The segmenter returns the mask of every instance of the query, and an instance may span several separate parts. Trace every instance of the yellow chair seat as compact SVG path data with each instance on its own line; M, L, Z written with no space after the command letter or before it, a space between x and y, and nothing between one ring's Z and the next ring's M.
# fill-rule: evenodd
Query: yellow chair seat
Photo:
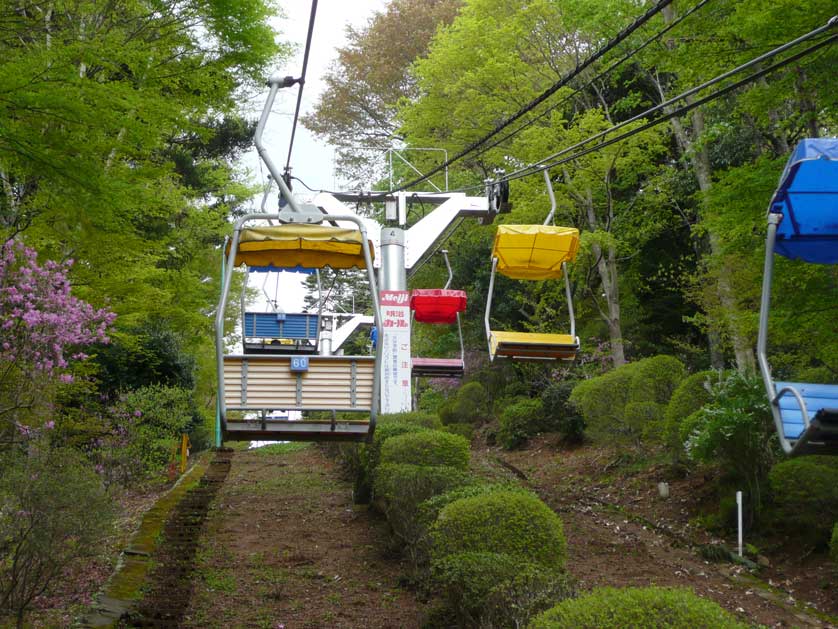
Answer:
M499 331L490 331L490 348L493 357L497 356L523 358L574 360L579 348L578 339L568 334L534 333Z
M357 230L326 225L292 224L261 227L241 230L239 245L234 265L289 267L320 268L328 266L334 269L342 269L355 267L362 268L366 266L363 252L361 231ZM374 255L372 243L369 252Z
M497 230L493 245L492 256L498 260L497 271L510 278L537 280L561 278L562 273L562 263L574 261L578 251L579 243L579 231L575 228L545 225L500 225Z

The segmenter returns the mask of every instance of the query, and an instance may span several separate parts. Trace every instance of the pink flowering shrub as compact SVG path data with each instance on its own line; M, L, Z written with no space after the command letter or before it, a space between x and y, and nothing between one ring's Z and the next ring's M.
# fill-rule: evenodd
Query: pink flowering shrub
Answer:
M17 432L25 437L31 417L47 401L49 388L57 382L69 383L73 378L67 371L70 361L88 358L81 350L88 345L108 342L107 331L116 315L106 309L98 309L72 295L68 272L72 262L61 264L51 261L39 265L36 252L17 240L8 240L0 247L0 418L7 426L0 425L0 432L9 432L9 426L17 426Z

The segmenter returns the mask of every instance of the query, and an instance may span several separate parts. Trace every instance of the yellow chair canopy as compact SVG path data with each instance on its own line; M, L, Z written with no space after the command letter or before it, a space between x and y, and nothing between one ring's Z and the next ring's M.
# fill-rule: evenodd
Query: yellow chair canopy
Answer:
M579 244L579 231L575 228L544 225L499 225L497 231L493 246L492 256L498 259L497 271L511 279L527 279L536 280L561 278L563 262L572 262L576 256Z
M237 253L234 265L289 267L322 268L328 266L334 269L344 269L354 267L362 268L366 266L363 252L361 232L356 229L336 227L327 225L293 224L242 229ZM374 257L374 249L370 242L370 254ZM229 255L230 243L226 250Z

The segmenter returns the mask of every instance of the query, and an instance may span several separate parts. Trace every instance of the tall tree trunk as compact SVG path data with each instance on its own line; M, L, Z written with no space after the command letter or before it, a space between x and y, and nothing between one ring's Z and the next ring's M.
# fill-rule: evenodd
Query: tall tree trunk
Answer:
M599 305L599 300L595 299L601 317L608 327L612 361L615 367L620 367L626 363L621 325L621 319L616 251L613 246L608 246L604 252L599 244L593 243L592 252L596 260L596 266L606 303L605 309ZM594 232L598 227L597 219L590 190L588 190L585 200L586 215L589 228Z
M747 339L738 331L735 321L738 311L729 279L735 270L723 265L716 276L716 290L724 315L724 320L720 323L720 327L726 327L733 346L737 369L741 372L753 373L756 366L754 351ZM703 198L706 198L712 186L710 159L705 147L696 148L694 139L702 137L705 125L702 109L698 108L688 115L692 133L688 134L678 118L673 118L671 124L679 150L690 162ZM708 240L711 256L721 259L721 245L718 233L708 229ZM671 5L663 9L664 22L670 23L674 17ZM663 84L654 76L662 100L666 100ZM713 353L712 346L714 341L712 334L709 338L711 345L711 357ZM666 45L671 48L675 43L669 40ZM668 106L667 111L674 109ZM690 102L694 99L690 98L686 102Z

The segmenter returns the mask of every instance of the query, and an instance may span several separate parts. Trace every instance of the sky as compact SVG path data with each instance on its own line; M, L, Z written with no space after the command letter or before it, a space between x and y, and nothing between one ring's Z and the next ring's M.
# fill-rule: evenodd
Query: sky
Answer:
M301 107L301 116L311 111L325 87L323 77L337 56L337 49L346 43L345 32L347 24L357 28L364 26L375 13L384 9L387 0L319 0ZM292 173L314 189L334 189L336 185L333 166L334 149L323 141L314 137L301 123L297 125L291 161ZM311 7L309 0L288 0L279 3L287 17L273 19L271 23L282 41L297 46L297 52L274 71L282 75L300 76ZM274 163L281 169L285 166L298 88L280 89L263 137ZM244 158L245 164L252 172L256 181L264 182L267 172L253 148ZM263 109L267 90L252 101L253 115L257 116ZM257 208L262 199L256 199ZM304 189L295 191L303 194Z
M387 0L319 0L317 9L300 114L311 112L325 86L323 78L331 63L337 58L337 49L346 43L345 31L347 24L357 28L364 26L375 13L384 9ZM291 172L312 188L334 190L337 186L334 173L334 148L311 134L302 124L297 124L291 161ZM300 77L311 9L309 0L287 0L280 3L285 17L272 19L271 24L282 41L296 46L296 52L283 64L267 73ZM267 122L263 140L274 163L282 171L286 161L298 88L280 89L274 104L272 114ZM302 311L305 292L300 275L283 273L267 279L267 285L280 291L283 297L281 307L287 312ZM242 156L242 166L249 170L253 181L262 186L268 173L254 148ZM256 118L261 114L267 95L267 87L263 94L254 98L247 106L246 115ZM294 191L304 200L310 199L310 193L297 183ZM277 199L275 186L266 207L275 212ZM253 208L257 211L261 203L261 194L253 199ZM267 304L261 299L253 308L263 310ZM252 287L260 289L263 279L259 279Z

